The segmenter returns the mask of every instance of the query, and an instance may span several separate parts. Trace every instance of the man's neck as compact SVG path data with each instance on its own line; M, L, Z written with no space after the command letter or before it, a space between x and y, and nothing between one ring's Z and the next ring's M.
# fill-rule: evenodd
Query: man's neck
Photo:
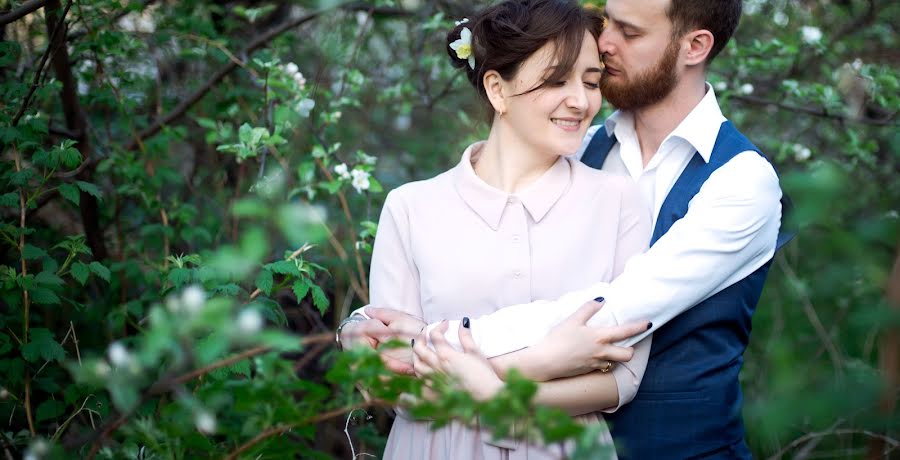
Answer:
M633 112L634 120L634 126L640 146L643 164L645 168L658 150L663 142L700 102L704 97L706 90L704 78L693 82L682 81L667 97L654 105L638 109Z
M509 126L495 122L488 139L484 145L473 167L477 175L488 184L507 193L517 193L532 183L540 177L558 160L558 156L546 154L537 151L513 133Z

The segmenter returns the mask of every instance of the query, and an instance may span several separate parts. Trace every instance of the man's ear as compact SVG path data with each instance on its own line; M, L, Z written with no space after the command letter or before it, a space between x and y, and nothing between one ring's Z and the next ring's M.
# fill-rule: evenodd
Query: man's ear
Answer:
M695 65L702 65L706 60L713 47L714 41L713 35L709 30L702 29L693 31L685 35L683 40L687 47L687 51L685 57L685 64L690 66Z
M502 114L506 113L507 109L506 102L506 97L503 92L504 86L504 81L499 73L495 70L488 70L483 77L483 83L487 97L496 112Z

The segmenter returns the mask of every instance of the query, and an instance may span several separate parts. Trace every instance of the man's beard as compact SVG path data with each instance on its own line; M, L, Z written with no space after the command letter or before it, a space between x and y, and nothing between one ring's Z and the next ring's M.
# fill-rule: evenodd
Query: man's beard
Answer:
M664 54L654 66L632 78L621 81L616 81L607 74L602 74L600 81L600 87L603 97L616 108L622 110L633 110L643 108L654 104L660 101L670 94L679 81L675 70L678 54L678 41L672 40L665 50ZM618 78L625 77L621 73Z

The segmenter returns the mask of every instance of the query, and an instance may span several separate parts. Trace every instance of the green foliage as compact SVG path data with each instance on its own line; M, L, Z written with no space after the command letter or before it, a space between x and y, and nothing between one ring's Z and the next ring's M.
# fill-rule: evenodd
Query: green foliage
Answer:
M0 442L13 456L70 456L188 458L218 456L244 448L240 457L349 457L342 423L331 423L365 404L353 383L360 382L375 397L393 403L401 394L424 395L420 380L388 375L374 352L324 353L322 345L334 342L328 331L352 309L368 302L366 269L384 192L404 182L431 177L454 164L465 146L487 133L468 82L447 63L443 33L475 8L477 2L374 2L356 11L334 1L222 5L200 1L166 3L96 0L74 3L67 16L67 66L45 66L32 95L31 86L48 43L45 16L51 5L5 26L0 55L0 300L0 417L6 423ZM748 439L756 457L836 451L859 457L871 432L897 439L898 417L877 411L877 401L888 392L878 362L892 355L880 340L900 325L900 317L883 296L900 234L897 115L900 104L900 72L890 58L897 45L898 5L884 0L813 3L749 0L737 36L710 68L709 79L725 112L774 162L796 206L790 221L800 234L775 260L758 312L743 374ZM513 375L498 399L478 403L446 381L429 382L440 396L409 410L442 423L476 418L499 435L575 443L575 458L606 458L610 446L597 446L601 426L582 427L561 412L532 405L535 385ZM378 434L370 423L353 437L368 441L361 449L378 455ZM308 14L311 19L246 48L285 21ZM95 439L120 416L123 424Z

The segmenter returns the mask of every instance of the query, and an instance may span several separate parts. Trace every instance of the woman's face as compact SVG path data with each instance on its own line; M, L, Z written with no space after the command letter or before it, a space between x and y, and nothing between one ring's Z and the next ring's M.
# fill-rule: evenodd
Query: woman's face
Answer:
M531 92L526 91L539 85L551 74L555 63L553 43L547 43L524 62L512 81L504 82L504 93L507 97L507 110L503 117L513 130L526 144L534 147L536 151L556 155L567 155L575 153L580 147L586 131L600 108L602 99L599 89L599 82L601 75L601 64L596 40L590 33L585 32L579 56L572 70L560 81L550 82L544 87Z

